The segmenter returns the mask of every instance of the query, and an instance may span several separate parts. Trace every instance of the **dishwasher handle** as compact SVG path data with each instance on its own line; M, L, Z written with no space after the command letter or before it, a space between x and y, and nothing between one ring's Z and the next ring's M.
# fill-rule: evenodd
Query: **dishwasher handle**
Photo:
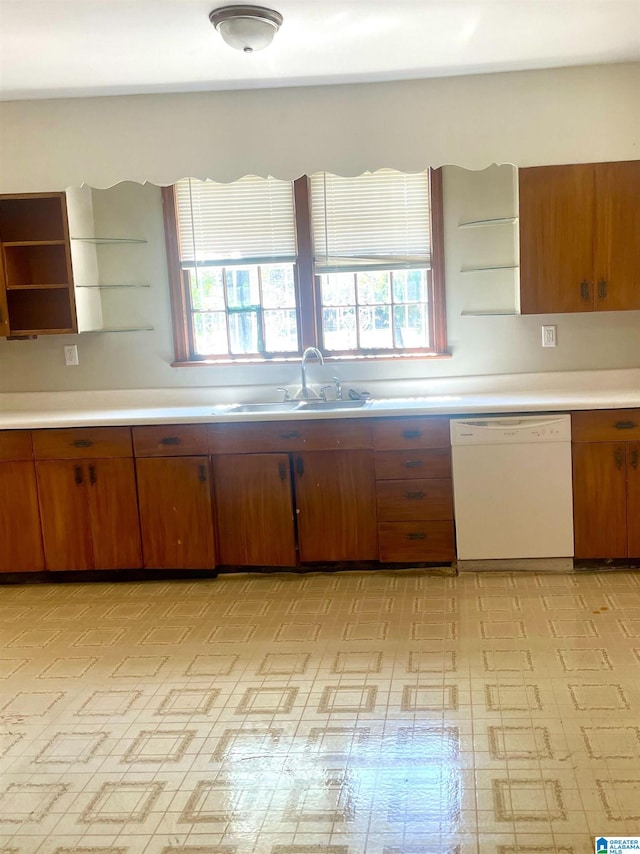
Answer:
M475 421L471 420L462 420L456 421L456 424L463 427L473 427L474 429L491 431L508 429L515 430L533 429L564 423L564 418L560 418L550 419L548 418L537 421L533 421L525 419L496 419Z

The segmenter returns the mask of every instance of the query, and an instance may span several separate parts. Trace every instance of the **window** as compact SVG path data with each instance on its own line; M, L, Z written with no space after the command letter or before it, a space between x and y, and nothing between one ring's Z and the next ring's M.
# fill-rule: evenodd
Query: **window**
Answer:
M291 182L248 176L230 184L185 179L163 192L177 364L199 362L263 361L276 358L295 358L308 346L318 346L328 358L432 355L446 350L443 273L441 171L407 174L387 169L352 178L320 173Z

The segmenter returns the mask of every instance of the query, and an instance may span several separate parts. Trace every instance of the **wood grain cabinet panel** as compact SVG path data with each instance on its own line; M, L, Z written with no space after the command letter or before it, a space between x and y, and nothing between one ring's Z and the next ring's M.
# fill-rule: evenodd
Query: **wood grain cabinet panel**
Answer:
M89 459L104 457L132 457L131 431L129 427L88 427L90 428L46 429L33 431L33 439L34 455L37 460Z
M40 571L44 569L44 561L34 463L30 461L0 461L0 572L12 573ZM6 454L8 449L5 444L3 450Z
M367 450L316 452L295 454L293 458L300 558L301 562L367 561L378 559L373 453Z
M598 410L573 412L571 417L572 442L624 442L640 440L640 409L616 409L614 410Z
M575 558L627 558L626 446L622 443L603 443L575 443L572 450L573 460Z
M401 481L390 480L378 482L376 487L377 499L377 513L379 521L438 520L453 520L453 504L452 481L446 478L440 479Z
M375 451L375 463L376 477L378 481L383 480L438 478L451 478L451 449L448 447L423 450L415 449L404 451Z
M33 453L31 432L27 430L8 430L4 431L0 431L0 460L9 461L33 460Z
M637 238L640 228L640 161L537 167L519 170L520 282L522 314L534 314L611 310L635 310L640 308L640 243Z
M208 451L207 426L203 424L188 425L184 424L176 425L157 425L132 427L132 435L135 457L160 456L185 456L206 455Z
M220 564L254 566L295 566L296 552L294 518L289 455L285 454L213 455L212 462L217 524L218 557Z
M134 467L132 459L97 459L80 461L58 460L40 461L36 463L46 569L56 571L100 569L105 570L119 570L139 568L142 562Z
M372 425L372 433L373 447L379 451L409 449L432 448L446 448L450 446L449 418L441 416L422 416L415 418L392 418L374 421Z
M434 521L386 522L382 521L379 526L380 560L384 562L426 562L453 561L455 557L455 544L453 521Z
M137 458L136 463L139 508L143 547L144 567L156 569L205 569L214 568L216 564L215 557L213 519L208 457Z
M370 447L371 441L369 426L363 421L344 419L333 420L260 422L240 424L213 424L208 427L210 453L258 453L361 449Z

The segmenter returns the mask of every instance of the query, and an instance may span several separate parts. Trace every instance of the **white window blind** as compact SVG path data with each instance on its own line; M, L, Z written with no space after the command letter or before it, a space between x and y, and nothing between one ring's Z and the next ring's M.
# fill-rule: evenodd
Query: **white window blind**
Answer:
M296 260L296 246L293 191L291 182L249 175L226 185L209 180L184 179L176 183L175 188L181 262L183 266L198 265L215 265L253 263L270 263Z
M430 245L429 172L406 174L389 168L355 177L344 177L322 172L311 175L311 200L316 272L344 271L430 267Z

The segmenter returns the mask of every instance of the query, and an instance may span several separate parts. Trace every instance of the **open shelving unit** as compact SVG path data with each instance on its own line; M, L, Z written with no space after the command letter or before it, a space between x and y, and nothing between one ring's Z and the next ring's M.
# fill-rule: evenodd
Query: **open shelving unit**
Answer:
M32 337L36 335L70 333L77 331L74 291L65 193L43 193L24 195L0 195L0 277L2 284L0 312L0 334L9 337Z

